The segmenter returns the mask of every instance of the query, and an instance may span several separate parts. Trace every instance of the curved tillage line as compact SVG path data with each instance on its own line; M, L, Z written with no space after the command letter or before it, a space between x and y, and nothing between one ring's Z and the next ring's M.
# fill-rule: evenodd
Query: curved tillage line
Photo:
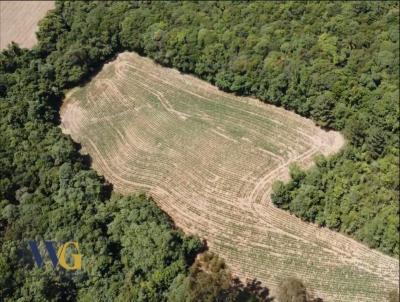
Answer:
M271 178L277 174L279 172L286 168L292 163L296 161L298 161L305 157L315 154L315 147L313 147L313 148L295 158L290 160L286 163L282 165L271 171L262 178L260 180L254 188L250 195L250 202L252 203L257 202L257 198L260 191L261 189L262 191L265 187L267 183L271 183Z
M143 70L138 68L133 65L129 65L129 63L127 63L129 67L130 67L136 70L141 71L146 75L147 75L146 79L148 79L148 76L152 76L153 80L157 80L157 81L167 85L171 88L175 89L181 92L187 93L191 95L191 97L196 97L201 99L214 105L216 104L211 99L204 96L202 94L196 93L189 89L187 89L181 86L176 85L170 81L164 79L166 78L162 78L158 75L160 74L155 74L149 71ZM240 111L246 115L251 115L262 118L266 118L263 116L255 112L251 112L240 108L241 107L235 106L231 106L227 104L225 104L226 108L232 110L234 109ZM231 97L226 97L226 100L232 101L237 103L237 99L235 102ZM265 120L266 123L270 123L275 121L271 119L270 119L269 120ZM220 95L220 97L224 98L226 96L224 95ZM283 124L279 123L275 123L280 126ZM141 77L137 74L136 75L137 77Z
M122 161L122 167L116 167L116 169L121 173L125 172L124 173L124 175L131 175L136 172L130 171L129 166L125 160L123 163ZM160 160L156 165L157 165L159 171L162 167ZM136 162L134 165L136 169L140 168L139 162ZM211 186L206 185L202 184L203 190L206 189ZM190 179L192 183L196 183L195 179L191 179L191 177L185 177ZM144 172L142 172L136 177L140 176L139 175L143 177L144 176ZM155 166L152 168L150 168L150 171L154 171L156 168ZM112 148L116 146L110 143L110 148ZM180 173L186 173L185 170L181 170ZM115 167L115 160L111 161L114 165ZM170 163L166 163L167 168L169 165L170 167ZM153 174L154 176L154 172L150 172L152 176ZM119 158L117 157L113 157L113 156L110 158ZM103 150L105 146L103 144ZM131 154L127 154L128 157ZM140 158L140 156L137 157ZM150 163L152 163L151 160Z
M337 150L343 143L339 134L319 129L310 121L292 113L263 104L251 98L237 97L220 91L203 81L157 66L150 61L133 54L121 54L116 62L108 64L86 87L76 89L69 94L61 112L63 129L79 142L93 158L93 166L111 182L117 191L128 194L140 189L149 192L160 207L170 215L178 227L207 239L210 248L223 256L235 274L242 278L258 278L273 292L284 277L296 276L302 279L314 294L328 301L377 301L391 289L396 288L399 276L397 260L370 249L345 236L305 222L273 206L269 197L272 184L277 179L285 180L288 176L288 165L294 161L304 167L311 165L313 156L318 153L329 154Z
M145 90L155 95L162 105L168 112L176 114L179 118L181 118L184 120L191 116L190 115L186 113L179 111L175 110L169 101L164 97L163 93L151 88L151 86L146 84L142 81L140 82L138 82Z
M130 63L126 62L127 66L131 67L136 70L143 72L148 80L149 75L160 82L171 86L179 91L184 91L191 94L201 98L206 101L210 101L212 102L210 98L205 97L202 95L193 93L191 90L182 88L181 86L175 85L172 81L168 81L161 77L158 69L157 73L152 72L153 68L148 68L151 67L151 63L147 64L148 65L146 69L142 69ZM205 90L212 88L212 91L222 97L228 99L226 100L232 101L233 99L231 95L220 91L215 89L216 88L199 80L195 81L190 81L190 83L184 80L183 82L186 84L186 86L192 88L197 86L202 88L202 93ZM181 79L186 76L180 74L173 70L168 70L164 73L174 77L174 81L182 82ZM271 118L267 121L263 115L245 110L247 114L255 115L264 119L267 123L273 122L281 126L284 125L278 121ZM280 119L285 119L288 117L286 115L290 115L300 120L300 122L304 121L304 118L297 118L299 117L290 112L285 112L285 115L281 114ZM235 102L238 103L237 101L238 99L242 101L245 100L246 104L249 98L237 97L236 98ZM305 123L301 123L303 127L306 126ZM264 103L262 108L265 109L266 107ZM198 85L198 83L202 83L202 85ZM309 129L309 122L307 126ZM250 100L253 102L255 100Z
M257 114L258 117L262 119L263 122L271 127L271 121L264 116ZM138 78L138 76L141 80L141 82L148 80L148 77L146 80L145 76L140 76L137 74L135 74L133 78L132 76L129 80L131 81L134 78ZM215 105L215 102L213 100L206 98L202 97L203 101L205 100L214 105ZM276 125L273 125L273 126L282 128L282 123L279 123L279 124L275 122ZM232 107L228 109L232 110L237 107L233 106L229 106ZM154 85L151 86L155 86L157 85L152 83L154 83L154 81L152 81L149 83ZM161 88L158 90L162 91L166 91L166 89ZM179 91L174 95L179 95L180 92ZM241 107L238 107L236 108L241 110ZM169 89L168 91L174 91L174 90ZM229 98L230 101L233 101L231 100L233 99ZM250 111L244 111L247 113ZM245 104L241 104L242 106ZM175 91L176 91L176 90L174 87ZM236 103L238 103L237 100ZM193 100L193 95L192 98Z
M239 120L242 122L246 121L247 116L250 120L250 118L249 114L252 114L256 116L262 120L267 125L271 123L271 119L267 119L265 116L252 112L250 112L246 110L244 110L237 106L230 106L224 105L230 110L239 110L243 112L242 119ZM200 98L204 101L208 101L210 103L214 105L216 103L211 100L199 94L193 94L194 98ZM171 82L167 81L161 79L160 81L169 85L174 88L176 88L176 85L171 84ZM148 81L148 77L144 76L138 76L138 74L135 74L135 76L140 78L141 79L140 83L147 79ZM278 126L281 131L284 127L282 127L282 123L279 123L279 124L276 122L274 123ZM154 79L158 79L160 75L154 75ZM226 97L227 100L232 101L232 97ZM181 92L191 92L188 90L182 90L181 88ZM226 116L226 118L235 118L231 116L230 116ZM235 101L236 105L239 102ZM249 128L250 132L253 129ZM154 81L150 82L154 84ZM284 135L282 138L285 139ZM150 74L152 73L146 73L148 74L146 75ZM278 132L277 135L279 135ZM177 94L176 92L175 95Z
M275 135L275 136L280 138L280 141L277 142L276 145L287 149L293 154L295 149L293 148L288 147L288 144L293 140L291 140L287 138L282 138L281 135ZM251 133L257 133L254 135L252 135L252 139L256 141L260 138L256 131L251 129L252 128L257 128L257 126L253 124L249 124L248 126L250 130L248 131ZM264 135L268 135L267 134L271 135L275 134L271 131L264 131ZM234 120L233 119L232 125L239 124L237 123L241 120L240 119ZM265 149L260 148L262 151L271 154L273 153ZM228 121L232 120L229 116L225 118L225 122ZM280 159L284 157L277 155L274 156ZM233 141L235 141L235 140L225 136L222 136ZM245 121L242 121L242 126L246 125ZM217 131L218 130L212 129L213 132ZM286 145L281 141L286 141ZM303 140L304 144L305 140Z

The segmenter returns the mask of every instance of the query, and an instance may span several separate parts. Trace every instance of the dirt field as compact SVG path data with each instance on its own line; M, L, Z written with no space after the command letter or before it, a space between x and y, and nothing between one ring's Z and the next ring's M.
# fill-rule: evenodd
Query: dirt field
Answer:
M0 49L4 48L13 41L18 43L20 46L30 48L36 43L36 38L35 34L39 20L45 16L48 10L54 8L54 1L0 1Z
M122 53L115 62L109 63L87 86L70 91L61 111L63 131L82 144L83 150L92 156L94 168L112 182L117 191L128 194L142 190L148 191L184 232L197 234L208 241L210 249L221 254L232 269L242 280L256 278L269 288L273 294L278 282L289 276L295 276L303 280L312 293L326 301L381 301L388 291L397 287L399 275L398 260L384 255L338 233L306 223L284 211L274 208L269 199L272 182L278 179L287 179L289 163L298 162L304 166L310 164L314 155L318 153L329 154L338 150L344 143L340 133L322 131L310 121L295 114L250 98L238 97L221 92L214 87L193 77L180 74L174 70L157 66L150 60L131 53Z

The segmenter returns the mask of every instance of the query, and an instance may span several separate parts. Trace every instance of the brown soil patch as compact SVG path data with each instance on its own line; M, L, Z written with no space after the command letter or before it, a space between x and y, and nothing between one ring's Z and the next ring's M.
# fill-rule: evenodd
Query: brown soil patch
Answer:
M122 53L115 61L110 63L85 87L76 89L70 93L61 112L63 130L71 135L74 140L81 143L93 158L94 168L109 180L119 192L129 194L142 190L149 192L161 208L169 214L178 226L188 233L194 233L207 240L212 251L219 253L237 276L243 279L256 277L274 292L277 284L284 278L292 276L302 279L311 291L326 301L381 301L388 291L397 288L399 277L399 261L371 249L341 234L304 222L284 211L274 207L269 200L271 185L277 179L287 179L288 166L292 161L308 167L317 153L328 155L337 151L345 143L338 132L326 132L315 126L313 122L291 112L248 98L238 97L225 93L194 77L181 74L175 70L161 67L149 60L132 53Z
M0 1L0 49L4 48L13 41L17 43L22 47L30 48L37 42L35 33L37 30L37 23L46 15L47 11L55 7L54 1Z

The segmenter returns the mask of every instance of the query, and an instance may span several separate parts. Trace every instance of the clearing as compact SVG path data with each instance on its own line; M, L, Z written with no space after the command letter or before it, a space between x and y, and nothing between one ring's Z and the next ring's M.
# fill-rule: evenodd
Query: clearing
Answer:
M105 65L102 71L87 85L70 91L61 110L63 132L71 135L93 159L93 167L113 184L116 191L127 194L141 190L150 193L161 208L171 216L175 223L187 233L196 234L207 240L211 250L222 255L235 274L243 280L257 278L274 293L276 286L284 277L295 276L303 280L312 293L326 301L381 301L388 291L397 288L399 276L399 261L371 249L341 234L307 223L272 205L269 199L272 182L278 179L287 179L289 164L293 162L309 167L315 154L320 153L328 155L338 150L345 143L338 132L326 132L315 126L313 122L286 110L262 103L254 99L225 93L201 80L158 65L133 53L123 53L114 61Z
M37 29L38 22L46 15L47 11L55 7L54 1L0 1L0 49L4 48L13 41L17 43L22 47L30 48L37 42L35 33Z

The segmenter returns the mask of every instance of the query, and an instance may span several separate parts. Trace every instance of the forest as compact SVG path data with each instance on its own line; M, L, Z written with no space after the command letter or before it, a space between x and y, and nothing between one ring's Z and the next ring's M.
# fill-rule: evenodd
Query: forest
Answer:
M323 3L223 2L64 2L60 1L39 25L37 45L30 50L12 44L0 54L0 301L91 301L95 300L176 301L267 301L266 291L257 287L237 284L219 257L211 255L199 262L194 257L206 247L199 239L186 236L176 229L168 217L157 208L150 197L141 195L124 197L112 193L112 185L90 169L90 158L79 153L80 146L60 132L58 110L67 89L84 84L109 60L121 51L134 51L152 58L159 63L202 78L227 91L242 95L250 95L310 118L323 128L342 131L348 143L340 153L330 158L317 157L315 167L305 172L295 166L291 170L292 179L288 184L277 182L272 197L274 204L302 218L347 234L371 247L392 255L399 256L399 105L399 2L327 2ZM85 252L87 269L80 275L50 268L36 268L28 250L26 239L65 241L72 238L78 241ZM209 262L213 269L198 268ZM306 295L301 294L297 301L306 301Z
M62 134L58 124L58 107L62 99L62 89L50 75L53 69L35 50L29 51L12 45L0 54L1 84L0 111L1 115L0 158L1 162L0 201L0 301L207 301L263 301L269 292L256 282L245 285L233 277L223 260L210 253L203 254L201 262L195 260L198 253L206 250L206 245L197 238L185 236L155 204L151 198L142 194L131 196L120 196L112 191L112 185L90 169L90 158L79 153L80 147L68 137ZM68 271L51 265L44 246L44 240L51 240L56 244L73 240L78 242L83 256L82 271ZM46 263L44 267L37 267L28 246L28 240L36 240Z

